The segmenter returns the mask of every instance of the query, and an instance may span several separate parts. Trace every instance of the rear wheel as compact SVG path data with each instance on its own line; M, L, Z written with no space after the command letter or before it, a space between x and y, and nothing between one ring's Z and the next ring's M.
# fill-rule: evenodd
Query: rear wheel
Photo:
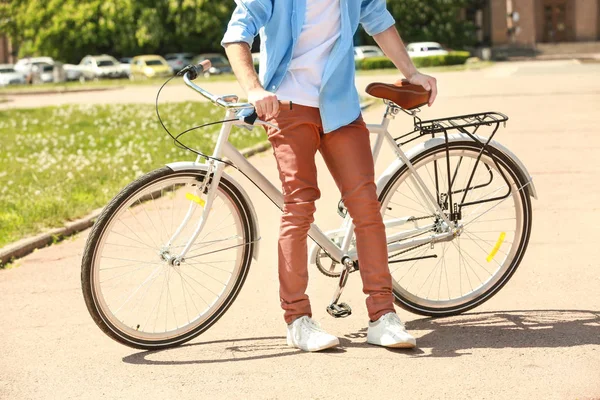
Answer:
M186 244L204 211L200 185L204 181L205 171L175 171L165 167L141 177L129 185L109 203L92 229L85 248L82 269L82 288L87 307L95 322L107 335L123 344L136 348L157 349L178 345L195 337L209 328L222 316L237 296L247 276L253 253L253 219L245 199L232 183L222 178L206 225L181 263L173 261ZM187 214L190 218L187 224L181 225ZM174 233L181 228L181 233L173 240Z
M389 254L389 265L393 280L393 291L398 305L414 313L430 316L445 316L458 314L482 304L498 292L514 273L521 261L529 240L532 216L531 203L526 185L527 181L513 160L493 148L493 158L486 152L476 164L480 149L475 142L466 141L449 143L450 174L448 174L447 156L445 144L431 148L417 156L411 162L429 190L436 198L446 214L459 211L454 223L463 226L462 232L450 241L417 246ZM384 222L408 216L413 218L409 223L386 228L387 237L416 228L432 227L426 231L398 241L400 242L444 232L447 227L438 214L426 206L409 169L404 165L390 180L380 194ZM449 201L448 192L452 194L452 205ZM472 182L467 184L473 170ZM448 190L451 181L453 190ZM465 204L455 208L455 204Z

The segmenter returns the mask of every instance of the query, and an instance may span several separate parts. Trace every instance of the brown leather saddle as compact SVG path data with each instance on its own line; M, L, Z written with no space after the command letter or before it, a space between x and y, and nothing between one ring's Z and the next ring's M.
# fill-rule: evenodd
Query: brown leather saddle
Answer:
M412 84L403 79L398 81L394 84L387 84L379 82L375 82L368 85L365 92L374 97L390 100L391 101L404 109L410 110L427 104L431 93L421 86Z

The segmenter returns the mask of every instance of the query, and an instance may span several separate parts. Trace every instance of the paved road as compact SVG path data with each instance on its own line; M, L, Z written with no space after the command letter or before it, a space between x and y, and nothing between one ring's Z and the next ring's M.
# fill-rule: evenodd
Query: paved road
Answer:
M209 398L230 399L377 398L600 399L600 276L595 229L600 221L598 176L600 172L598 118L600 103L600 67L562 62L503 64L486 71L439 74L441 95L437 106L422 113L425 118L472 111L499 110L511 116L507 129L500 132L498 138L522 158L534 176L540 199L534 202L534 227L529 249L516 275L500 293L480 308L458 317L434 320L399 311L408 328L417 336L419 348L413 351L393 351L365 345L366 314L358 276L352 276L343 298L354 307L354 316L334 321L324 311L336 283L312 270L309 292L313 300L315 318L341 339L341 349L318 354L305 354L285 347L285 329L278 306L276 270L276 241L278 216L273 206L246 183L257 208L262 235L261 254L234 306L211 330L186 345L160 353L129 349L110 340L97 329L85 309L79 285L79 265L87 233L24 258L18 268L0 272L0 324L3 328L0 349L0 399L131 399ZM320 159L322 198L318 203L317 222L332 228L339 218L332 212L339 197ZM269 151L252 159L271 180L276 181L276 169ZM398 132L408 129L411 121L400 115L392 126ZM380 118L381 108L370 110L365 117L372 122Z

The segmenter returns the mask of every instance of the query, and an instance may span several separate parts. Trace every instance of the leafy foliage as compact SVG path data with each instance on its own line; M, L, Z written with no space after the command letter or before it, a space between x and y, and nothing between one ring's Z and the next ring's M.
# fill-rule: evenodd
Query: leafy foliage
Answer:
M143 53L163 53L180 51L199 52L216 50L234 6L233 2L206 0L12 0L0 3L0 31L8 33L20 47L20 56L31 55L48 55L62 61L78 63L84 55L107 53L118 56L131 56Z
M462 17L465 9L476 4L478 0L387 0L387 7L396 20L396 26L405 42L436 41L450 48L461 49L474 45L476 41L476 28L474 24ZM365 33L361 31L360 35L363 43L373 44L373 40Z

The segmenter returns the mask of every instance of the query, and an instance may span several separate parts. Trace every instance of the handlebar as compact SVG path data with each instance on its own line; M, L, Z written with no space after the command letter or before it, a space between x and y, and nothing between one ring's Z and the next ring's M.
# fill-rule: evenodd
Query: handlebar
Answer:
M249 103L238 102L238 95L232 95L218 96L214 95L192 82L194 80L202 73L206 72L211 68L211 64L210 60L205 60L195 65L189 65L182 70L183 75L183 79L187 86L196 91L215 104L227 109L249 109L255 106ZM292 109L293 105L291 101L280 101L280 106L287 108Z

